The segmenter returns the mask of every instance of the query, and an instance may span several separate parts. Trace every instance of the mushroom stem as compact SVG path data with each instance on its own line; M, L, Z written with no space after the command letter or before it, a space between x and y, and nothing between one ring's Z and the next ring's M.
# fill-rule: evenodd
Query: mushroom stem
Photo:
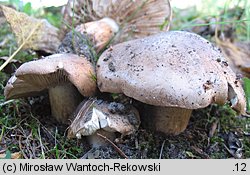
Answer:
M191 116L192 111L191 109L187 109L175 107L166 107L154 106L150 106L148 107L147 108L147 118L147 122L153 118L153 127L156 131L162 132L169 135L177 135L184 131L186 128L188 124L189 120ZM151 124L152 122L152 121L150 122Z
M114 141L115 139L115 133L113 132L109 132L102 129L99 130L95 133L87 137L88 139L88 141L92 146L93 147L97 148L101 146L105 146L108 143L107 140L97 135L97 133L98 133L105 137L111 141Z
M155 126L157 131L160 131L165 133L166 134L178 135L179 134L185 130L188 124L189 120L191 116L192 111L191 109L187 109L174 107L156 107L155 112Z
M54 116L58 122L64 123L65 124L69 124L69 118L73 113L74 111L83 99L82 95L78 92L78 91L72 84L68 83L67 84L59 85L58 86L49 88L49 97L50 101L51 109L52 116Z

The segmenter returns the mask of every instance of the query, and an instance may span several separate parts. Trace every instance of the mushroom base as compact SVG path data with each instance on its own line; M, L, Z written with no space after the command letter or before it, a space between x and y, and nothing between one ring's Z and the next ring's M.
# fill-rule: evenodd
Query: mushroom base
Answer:
M81 95L75 87L71 84L62 84L64 85L53 87L54 88L49 88L49 97L50 101L51 109L52 116L56 118L57 121L61 123L68 124L70 123L69 119L72 114L73 116L73 113L74 111L83 99L82 95Z
M160 131L166 134L178 135L179 134L185 130L188 124L189 120L191 116L192 110L188 109L179 108L173 107L156 107L155 112L155 118L154 123L155 121L155 127L157 131Z
M93 147L97 148L101 146L105 146L108 143L107 140L97 135L97 133L98 133L105 137L111 141L114 141L116 137L114 132L109 132L102 129L99 130L94 134L87 137L88 139L88 141L92 146Z
M149 124L152 126L148 126L152 129L152 128L157 131L164 133L168 135L177 135L184 131L186 128L190 119L192 111L191 109L186 109L174 107L167 107L151 106L147 106L145 111L144 112L146 120L144 123L146 122L146 128ZM153 127L152 125L153 122Z

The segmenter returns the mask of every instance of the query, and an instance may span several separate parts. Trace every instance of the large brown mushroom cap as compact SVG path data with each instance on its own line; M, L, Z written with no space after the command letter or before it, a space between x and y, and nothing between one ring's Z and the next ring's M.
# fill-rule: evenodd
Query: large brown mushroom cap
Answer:
M235 74L229 67L219 50L209 42L198 35L186 32L176 31L172 31L151 36L141 39L133 40L116 45L111 49L104 52L99 59L97 65L97 78L99 89L103 92L121 93L145 103L157 106L180 107L178 108L192 109L203 108L212 103L223 104L230 100L233 108L244 115L246 108L246 102L242 87Z
M60 85L70 83L74 85L83 96L92 96L95 92L96 86L93 76L95 76L94 69L90 62L87 61L84 57L80 57L76 55L70 54L54 54L56 55L49 56L43 59L38 60L25 63L19 67L14 75L10 79L7 84L5 88L4 94L6 99L23 97L30 96L34 93Z
M168 30L171 17L171 8L170 4L168 0L138 0L134 1L128 0L78 0L76 1L70 0L64 10L64 20L71 25L72 17L74 13L75 25L93 21L97 21L103 18L107 17L113 19L120 27L122 29L115 39L115 42L119 42L136 38L140 38L146 36L157 33L162 30ZM65 30L66 31L66 26L62 26Z

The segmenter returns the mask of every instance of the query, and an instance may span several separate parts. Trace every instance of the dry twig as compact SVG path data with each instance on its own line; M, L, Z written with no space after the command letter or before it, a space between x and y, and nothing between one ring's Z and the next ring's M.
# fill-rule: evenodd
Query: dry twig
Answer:
M111 140L104 136L98 133L97 134L97 135L106 141L108 141L115 149L120 155L126 159L129 159L122 150L115 145Z

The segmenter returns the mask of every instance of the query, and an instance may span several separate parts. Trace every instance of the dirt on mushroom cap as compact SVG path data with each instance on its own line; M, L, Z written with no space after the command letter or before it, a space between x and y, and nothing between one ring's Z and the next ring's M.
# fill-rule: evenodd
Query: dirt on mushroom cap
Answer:
M76 137L78 135L80 138L80 135L86 136L94 134L98 130L102 129L108 132L118 132L124 136L129 135L137 131L140 124L140 120L139 113L133 106L129 105L124 105L120 103L113 102L109 102L92 98L84 101L79 105L74 114L72 123L69 127L68 134L68 138Z
M113 48L104 52L99 59L97 65L97 78L99 89L104 92L123 93L128 96L148 104L160 106L168 106L192 109L202 108L207 106L212 103L224 104L229 100L235 99L234 103L232 107L241 113L245 113L246 105L244 94L242 87L236 76L230 68L218 49L212 44L198 35L186 32L176 31L171 31L140 39L130 41L113 46ZM112 64L112 70L110 70L110 64Z

